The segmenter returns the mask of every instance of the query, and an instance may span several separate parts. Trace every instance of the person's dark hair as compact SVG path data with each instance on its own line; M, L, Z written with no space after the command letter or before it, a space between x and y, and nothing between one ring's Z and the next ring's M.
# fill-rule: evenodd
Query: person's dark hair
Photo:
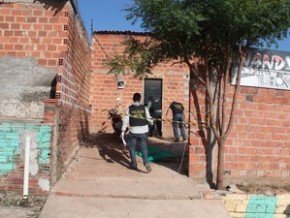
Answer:
M133 97L133 101L136 102L136 101L140 102L141 98L141 94L139 93L134 93Z

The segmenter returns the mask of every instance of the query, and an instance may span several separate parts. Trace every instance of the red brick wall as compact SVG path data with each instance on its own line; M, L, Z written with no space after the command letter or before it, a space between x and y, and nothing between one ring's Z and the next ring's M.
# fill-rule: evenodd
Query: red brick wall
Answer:
M226 178L231 179L247 180L247 179L272 177L281 178L290 177L290 126L289 115L290 107L289 103L290 92L286 90L281 90L247 87L242 87L238 97L238 103L236 112L236 116L234 120L234 126L225 146L225 170L227 173ZM205 178L206 172L206 161L205 148L200 137L200 131L193 126L190 143L190 167L189 175L193 177L198 177ZM191 108L193 113L197 114L194 105L193 99L191 96ZM201 105L204 105L203 94L199 92L198 95L201 100ZM230 93L233 94L233 87L230 85ZM216 151L213 158L216 159ZM214 171L216 167L214 163Z
M0 5L0 29L3 31L0 31L0 56L13 56L21 58L28 57L28 56L35 57L40 65L50 67L56 68L58 64L58 59L61 51L66 50L62 40L63 34L63 19L65 19L63 10L55 14L56 8L50 7L46 8L45 5L40 4L24 3L4 3Z
M92 84L92 109L93 107L92 129L94 132L103 131L112 132L110 121L107 115L107 110L114 108L118 105L118 111L124 114L126 107L132 103L132 97L134 92L140 92L144 98L144 81L134 77L134 74L128 75L122 77L125 83L125 89L117 89L117 80L114 75L108 75L109 68L105 63L114 55L121 54L124 48L122 43L127 36L124 34L119 34L116 32L104 33L106 34L98 33L94 34L92 42L92 69L93 73ZM179 64L172 65L172 63L162 64L152 70L153 74L147 78L154 78L163 79L163 112L164 118L170 103L174 100L182 102L188 113L188 98L189 76L188 69ZM170 122L163 122L163 135L173 137L172 127ZM135 37L141 40L145 39L146 36L135 35ZM171 112L170 111L167 118L172 119Z
M69 7L67 7L62 10L64 17L61 19L62 23L62 34L60 34L64 50L59 54L56 90L56 98L60 100L56 103L59 105L57 112L58 116L58 131L57 154L58 152L57 168L56 172L58 177L61 175L65 167L74 155L76 150L85 136L89 134L89 126L91 113L89 100L90 98L90 85L91 55L87 35L81 22L70 4Z
M52 153L58 157L53 166L54 170L52 177L58 178L61 174L65 166L71 159L80 142L89 131L89 123L91 114L90 105L90 84L91 56L88 38L83 25L70 2L71 1L50 1L50 3L33 3L6 3L0 4L0 56L14 56L19 58L30 57L34 57L41 66L53 68L57 74L57 82L56 97L59 101L47 100L45 109L44 120L45 123L51 123L59 131L53 136L58 138L56 145L52 145L53 148ZM58 107L52 107L53 104Z

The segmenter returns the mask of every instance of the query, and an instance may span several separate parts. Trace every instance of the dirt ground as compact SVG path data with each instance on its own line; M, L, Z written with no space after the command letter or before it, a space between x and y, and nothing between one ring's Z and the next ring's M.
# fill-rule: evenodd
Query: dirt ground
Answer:
M166 138L160 139L156 137L148 137L148 145L151 146L158 147L162 151L173 153L177 157L165 158L158 161L158 164L165 165L178 172L182 174L187 175L188 171L187 167L188 165L188 147L187 143L179 142L173 142L174 138ZM241 191L246 193L259 194L273 194L290 193L290 179L272 179L263 178L257 182L256 178L250 179L249 177L248 181L232 181L236 187ZM85 142L82 146L94 146L96 140L105 147L114 144L116 147L112 149L119 150L125 150L121 141L118 135L113 134L109 133L102 133L91 136L90 141ZM225 184L225 190L229 190L228 184Z
M182 174L187 175L188 155L188 144L185 142L174 142L174 138L162 138L162 139L155 137L148 137L148 147L155 148L152 150L158 150L158 152L168 154L160 158L154 160L154 162L158 162L158 164L163 165ZM127 148L125 148L119 136L113 133L98 133L100 134L93 135L88 138L88 140L83 143L82 146L89 147L95 147L97 143L98 145L102 145L101 147L99 146L99 152L111 153L111 155L120 156L120 152L121 153L127 152ZM127 138L124 139L127 141ZM113 158L116 159L116 157Z
M243 184L237 184L236 186L242 191L246 193L257 194L270 194L275 195L279 194L290 193L290 182L286 181L288 182L284 182L276 184L259 184L255 183Z
M20 216L15 214L15 217L24 217L20 214L25 214L27 218L35 218L39 217L39 215L47 199L47 196L31 196L26 200L23 199L22 196L16 193L4 192L0 192L0 207L9 208L13 207L18 208L24 208L22 209L24 210L19 212Z

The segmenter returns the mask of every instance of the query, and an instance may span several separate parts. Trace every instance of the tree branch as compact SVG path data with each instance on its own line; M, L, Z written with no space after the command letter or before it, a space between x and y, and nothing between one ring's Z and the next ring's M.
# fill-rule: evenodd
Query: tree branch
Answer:
M232 108L230 116L229 121L228 127L225 133L225 138L227 138L231 130L232 129L234 116L237 102L237 98L240 88L241 73L243 64L244 63L245 55L243 51L242 50L242 46L243 45L239 44L239 57L240 61L239 63L237 75L236 82L236 86L233 98Z

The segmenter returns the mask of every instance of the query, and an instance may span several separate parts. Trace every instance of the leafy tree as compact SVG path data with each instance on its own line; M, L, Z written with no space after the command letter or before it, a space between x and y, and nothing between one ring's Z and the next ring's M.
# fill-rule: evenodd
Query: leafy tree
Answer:
M152 68L162 62L174 60L186 64L195 83L203 86L206 91L207 114L205 120L208 125L207 130L213 133L218 147L217 189L223 189L224 159L224 146L232 128L233 124L237 96L240 88L240 73L249 47L276 43L276 41L287 37L287 32L290 25L290 0L132 0L133 4L127 9L128 14L127 18L133 23L141 18L141 27L151 35L143 42L130 37L126 42L126 48L123 55L112 58L108 63L111 67L111 72L118 74L132 71L142 77L151 72ZM233 58L238 58L239 62L237 77L233 95L229 95L228 91L229 75ZM228 104L230 105L231 111L227 113ZM209 136L206 143L210 142ZM204 128L200 124L200 129Z

